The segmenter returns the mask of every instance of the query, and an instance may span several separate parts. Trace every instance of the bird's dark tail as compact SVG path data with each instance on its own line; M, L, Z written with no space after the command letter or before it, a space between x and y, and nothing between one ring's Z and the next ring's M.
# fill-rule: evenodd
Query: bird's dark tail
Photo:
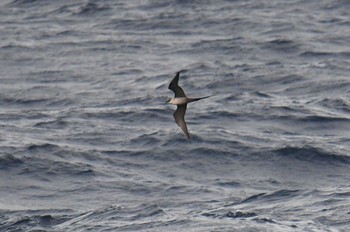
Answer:
M189 102L193 102L196 101L207 98L211 97L213 95L208 96L199 98L189 98Z

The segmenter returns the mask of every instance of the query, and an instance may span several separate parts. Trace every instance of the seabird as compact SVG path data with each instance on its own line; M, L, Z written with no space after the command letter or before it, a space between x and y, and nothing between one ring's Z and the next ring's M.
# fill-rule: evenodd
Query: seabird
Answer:
M187 106L188 103L200 100L206 98L211 97L209 96L198 98L190 98L186 96L183 90L178 84L180 72L177 72L175 76L169 85L168 88L174 92L175 94L174 98L171 99L167 101L170 104L177 105L177 109L176 110L173 114L175 121L177 124L182 130L188 139L190 139L190 137L185 120L184 118Z

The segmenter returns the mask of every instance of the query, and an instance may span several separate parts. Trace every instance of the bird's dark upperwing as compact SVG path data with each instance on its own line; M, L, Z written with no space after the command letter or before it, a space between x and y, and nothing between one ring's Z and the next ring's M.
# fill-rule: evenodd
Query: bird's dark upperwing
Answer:
M180 86L178 86L179 76L180 72L177 72L175 76L169 85L169 87L167 87L175 93L175 97L186 97L185 93L184 92Z
M177 109L174 113L173 115L175 120L178 125L182 130L188 139L190 139L190 137L189 133L187 129L186 123L184 119L185 114L187 106L187 104L182 104L184 105L177 105Z

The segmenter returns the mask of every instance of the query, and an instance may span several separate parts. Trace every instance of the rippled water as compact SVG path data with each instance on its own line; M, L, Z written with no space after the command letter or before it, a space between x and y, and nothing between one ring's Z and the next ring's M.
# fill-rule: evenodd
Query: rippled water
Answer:
M347 231L350 226L350 46L350 3L345 0L297 1L268 0L258 1L235 0L201 1L171 0L127 1L85 1L4 0L0 4L0 190L0 231ZM187 140L172 117L175 107L164 102L174 94L167 88L176 71L181 71L180 84L189 96L214 96L188 106L186 120L193 139Z

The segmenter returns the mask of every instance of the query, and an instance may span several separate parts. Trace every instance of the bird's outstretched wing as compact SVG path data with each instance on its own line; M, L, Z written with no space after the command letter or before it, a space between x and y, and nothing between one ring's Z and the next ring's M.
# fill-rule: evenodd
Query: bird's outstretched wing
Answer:
M182 104L184 105L178 105L176 110L173 115L175 120L178 125L182 130L188 139L190 139L190 137L189 133L187 129L186 123L184 118L187 106L187 104Z
M175 76L169 85L169 87L167 87L175 93L175 98L178 97L186 97L185 93L184 92L180 86L178 86L179 76L180 72L177 72Z

